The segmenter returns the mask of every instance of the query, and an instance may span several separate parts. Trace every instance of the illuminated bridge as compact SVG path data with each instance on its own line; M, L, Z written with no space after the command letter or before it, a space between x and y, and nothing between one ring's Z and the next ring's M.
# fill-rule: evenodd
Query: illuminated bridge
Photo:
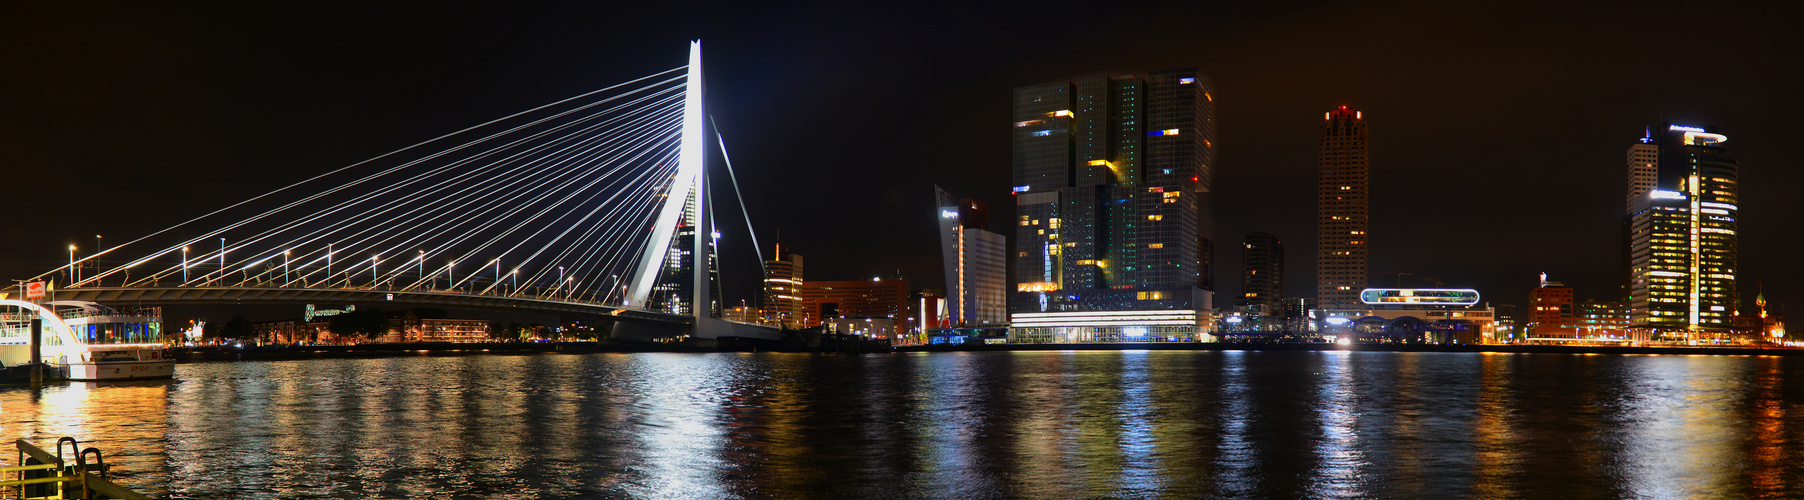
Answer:
M723 141L704 110L700 44L692 41L688 64L489 121L324 173L83 257L71 246L69 263L33 279L51 282L55 299L143 305L235 303L358 303L606 315L614 317L617 337L780 338L780 330L717 319L716 227L706 158L717 151L721 175L737 191Z

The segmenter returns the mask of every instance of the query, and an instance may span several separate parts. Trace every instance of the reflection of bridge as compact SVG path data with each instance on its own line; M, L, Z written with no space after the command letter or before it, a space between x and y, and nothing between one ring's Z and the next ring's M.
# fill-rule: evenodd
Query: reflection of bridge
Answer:
M721 231L713 223L707 168L709 120L703 107L699 41L691 44L689 64L494 120L313 177L91 255L79 256L71 245L69 264L37 277L61 282L55 298L150 305L229 303L359 303L604 315L614 318L616 335L629 337L780 338L779 330L718 320L715 242ZM721 163L725 164L724 141L715 133Z

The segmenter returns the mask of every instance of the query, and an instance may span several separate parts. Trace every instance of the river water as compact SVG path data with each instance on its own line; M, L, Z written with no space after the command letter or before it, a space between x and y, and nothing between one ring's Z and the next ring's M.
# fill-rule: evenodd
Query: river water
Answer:
M1084 497L1433 498L1804 497L1804 357L1768 357L1348 352L1127 351L870 354L559 354L199 363L178 365L174 382L0 388L0 439L25 438L47 448L64 435L104 450L118 481L151 494L184 498L428 497L439 498L1071 498Z

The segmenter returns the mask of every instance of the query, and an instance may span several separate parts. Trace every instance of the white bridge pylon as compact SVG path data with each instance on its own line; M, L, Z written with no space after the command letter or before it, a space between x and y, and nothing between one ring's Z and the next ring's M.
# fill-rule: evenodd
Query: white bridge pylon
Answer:
M705 188L706 184L704 142L706 126L703 94L700 42L691 41L685 96L685 106L680 140L678 168L655 220L651 237L646 241L641 260L629 285L627 306L642 309L647 308L651 290L665 261L676 226L683 213L686 200L692 195L696 201L697 225L694 235L695 272L691 296L691 309L698 318L707 317L712 308L706 258L712 253L711 228Z
M701 339L717 339L723 337L755 338L780 341L784 335L781 330L763 326L736 323L712 317L711 257L714 253L713 227L705 166L705 133L709 125L703 104L704 100L700 42L692 40L686 82L683 120L679 148L678 166L656 218L651 236L646 242L642 256L628 289L628 306L643 309L649 306L648 299L667 259L675 230L689 200L694 199L695 213L692 250L690 310L693 320L690 336ZM623 330L616 333L634 336Z

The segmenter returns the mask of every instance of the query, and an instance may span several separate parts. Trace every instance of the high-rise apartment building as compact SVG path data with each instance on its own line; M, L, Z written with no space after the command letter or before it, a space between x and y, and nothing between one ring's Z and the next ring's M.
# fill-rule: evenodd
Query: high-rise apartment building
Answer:
M804 323L803 303L804 269L802 256L794 253L780 241L777 241L772 259L765 262L766 275L763 286L763 313L765 322L790 328L801 328Z
M1212 296L1204 287L1205 247L1212 231L1211 187L1214 158L1213 97L1207 83L1194 68L1151 72L1146 78L1094 76L1014 89L1014 188L1016 207L1016 291L1010 300L1012 340L1030 342L1068 342L1191 339L1208 320Z
M1627 258L1626 287L1632 328L1647 329L1656 338L1692 338L1699 332L1722 332L1732 327L1737 300L1738 165L1721 145L1728 138L1713 127L1669 125L1654 129L1629 148L1627 168L1630 203L1625 219Z
M936 186L943 265L945 274L947 308L942 316L947 327L974 327L1007 324L1006 255L1006 237L988 230L988 205L975 199L954 200L949 194Z
M1239 303L1251 313L1279 318L1282 314L1281 303L1283 299L1283 273L1284 259L1282 242L1272 234L1261 232L1247 234L1243 243L1242 296Z
M1325 113L1321 138L1318 190L1317 279L1316 291L1318 307L1329 310L1346 310L1359 308L1358 294L1367 286L1368 213L1369 209L1369 175L1367 126L1360 112L1342 106L1337 110Z

